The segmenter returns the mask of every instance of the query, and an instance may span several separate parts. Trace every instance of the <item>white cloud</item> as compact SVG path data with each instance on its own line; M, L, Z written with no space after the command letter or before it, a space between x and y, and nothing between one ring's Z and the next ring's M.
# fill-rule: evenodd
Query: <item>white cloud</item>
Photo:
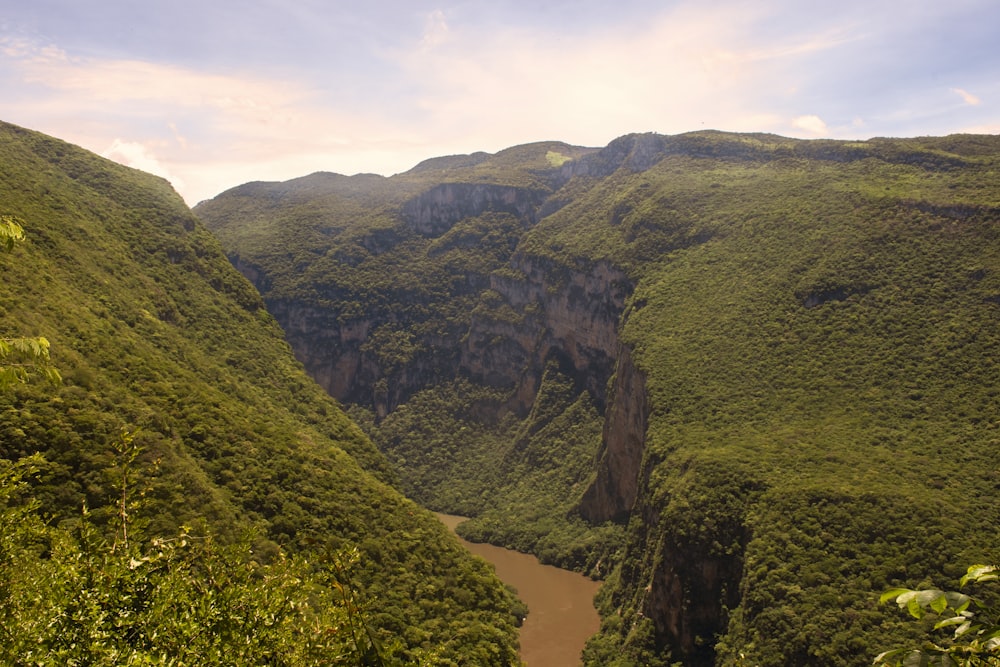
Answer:
M111 145L100 155L120 163L164 178L171 182L177 190L182 190L184 184L181 179L171 174L168 170L155 155L150 147L141 143L125 141L116 138Z
M291 178L318 170L393 172L403 170L429 156L406 127L396 127L368 109L344 111L323 105L316 90L292 80L276 80L241 73L221 74L141 61L70 57L59 49L30 47L22 42L3 65L33 87L33 96L0 100L3 120L18 123L80 145L122 163L168 178L190 204L249 180Z
M829 136L829 130L826 123L817 115L804 115L795 118L791 121L791 125L795 128L816 136Z
M964 127L957 130L958 133L981 134L1000 134L1000 122L996 122L992 123L989 123Z
M449 35L449 29L444 12L440 9L436 9L426 18L425 28L421 42L419 47L423 50L431 49L447 42Z
M981 104L981 99L965 90L960 88L952 88L951 91L961 97L966 105L977 106Z
M167 125L171 131L176 142L182 149L186 149L188 145L187 139L182 135L178 129L177 125L173 122L169 122Z
M467 144L488 150L532 140L555 139L600 146L623 133L649 130L670 133L706 128L754 131L788 131L788 122L770 103L791 100L797 93L796 82L783 77L790 62L807 54L815 54L840 46L853 38L848 30L834 27L790 36L762 47L747 28L766 18L766 9L747 3L728 3L724 12L686 5L652 18L644 25L627 29L614 26L576 38L566 34L555 41L550 33L523 29L477 28L456 24L436 49L419 48L396 54L396 61L421 93L417 102L436 136L464 137Z
M295 86L284 82L260 80L244 76L227 76L193 71L174 66L131 60L70 59L64 56L50 57L40 53L24 61L21 69L25 82L42 85L55 92L71 95L86 107L110 110L107 105L126 105L130 103L165 104L172 108L179 107L222 110L249 118L263 119L279 111L279 107L301 101L307 94Z

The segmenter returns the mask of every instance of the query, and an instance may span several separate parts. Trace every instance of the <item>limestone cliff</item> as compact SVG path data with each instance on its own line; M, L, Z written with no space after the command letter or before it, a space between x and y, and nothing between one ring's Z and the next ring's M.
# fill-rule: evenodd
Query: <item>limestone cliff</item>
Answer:
M725 632L731 611L740 606L745 551L751 536L748 514L766 488L765 484L738 465L689 467L671 470L658 484L651 481L650 470L665 463L647 458L639 478L620 575L625 585L610 593L617 613L626 618L629 625L644 622L651 623L655 645L683 664L693 667L709 667L716 662L714 638Z
M512 214L529 225L535 222L535 213L546 195L546 191L499 185L476 183L446 183L437 186L406 202L401 209L401 216L407 225L421 235L432 237L440 236L461 220L478 216L487 211L502 212Z
M584 518L596 524L608 521L622 522L626 520L637 498L640 468L642 464L649 409L645 385L645 374L635 366L630 349L621 344L617 358L615 375L606 416L595 481L588 487L579 504L579 511Z
M618 345L617 331L625 300L631 291L631 284L623 272L607 262L576 270L568 270L536 257L516 256L510 270L496 272L489 278L492 291L475 313L462 347L461 368L473 378L500 387L515 388L516 406L521 413L530 408L545 361L555 357L573 374L581 388L591 392L600 407L605 403L606 385L614 366Z

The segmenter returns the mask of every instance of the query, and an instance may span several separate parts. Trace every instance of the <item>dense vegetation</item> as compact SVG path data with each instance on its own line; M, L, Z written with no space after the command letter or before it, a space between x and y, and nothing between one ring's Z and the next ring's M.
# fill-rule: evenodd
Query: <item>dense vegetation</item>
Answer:
M829 147L823 160L792 159L716 160L669 157L642 175L643 201L661 202L650 212L629 204L621 225L660 217L660 230L692 225L699 240L646 267L622 336L632 344L638 364L649 371L648 389L653 410L645 446L651 476L642 512L659 516L657 528L629 545L629 562L657 541L676 550L744 550L739 596L728 601L733 611L716 653L720 664L859 664L896 631L875 607L870 593L892 584L957 576L949 564L992 559L999 545L994 530L968 530L960 517L976 517L986 526L997 526L996 419L997 299L1000 289L995 138L956 138ZM607 602L639 614L648 603L640 591L620 589ZM570 252L584 218L550 221L575 231L558 237ZM707 492L725 469L728 493L715 499ZM604 633L624 638L627 626ZM694 639L710 639L693 626ZM623 260L631 250L618 246Z
M607 574L609 560L620 545L621 529L611 524L596 528L573 515L574 504L586 486L592 468L595 446L600 440L599 416L587 394L573 392L572 382L551 365L544 374L531 414L521 421L510 415L493 426L475 418L475 398L491 391L462 380L420 392L380 423L368 427L409 481L404 487L413 497L441 511L476 517L458 526L461 535L472 541L493 543L537 555L542 562L600 575Z
M54 138L0 124L0 212L24 226L25 238L0 255L0 338L6 341L45 338L64 381L55 387L40 374L17 374L0 395L0 567L5 659L42 664L301 664L374 660L374 646L385 661L429 660L435 664L517 664L514 601L485 563L471 558L432 516L399 493L388 465L368 439L302 370L253 287L231 267L214 239L164 181L109 162Z
M323 386L350 406L350 414L370 434L401 474L401 485L407 495L430 509L476 517L458 528L464 537L537 553L544 562L600 574L620 542L621 528L609 525L596 530L572 514L574 503L586 486L600 438L601 414L593 396L559 370L557 359L537 370L537 399L527 406L512 406L512 384L457 375L463 340L476 317L506 318L517 327L525 315L504 306L502 297L490 289L491 276L507 267L519 242L535 221L535 209L551 194L564 162L594 151L548 141L496 153L432 159L391 180L371 175L343 176L319 173L284 183L250 183L197 206L196 212L224 244L233 263L255 282L300 358Z
M244 185L197 208L237 264L258 286L300 358L325 387L345 400L398 469L406 491L434 508L477 514L468 534L544 553L552 560L583 568L615 562L600 600L605 626L586 651L587 664L860 665L919 632L877 606L877 592L889 587L930 585L960 576L953 563L996 561L1000 478L996 465L1000 320L1000 139L982 136L836 142L704 132L678 136L632 135L595 152L538 144L496 154L445 158L394 178L313 176L296 183ZM569 331L557 328L593 300L581 286L617 271L627 278L627 302L598 304L619 326L618 342L626 345L643 384L635 403L649 407L640 463L613 471L601 440L602 420L613 408L604 389L627 369L608 375L599 356L582 360L578 342L593 319ZM634 473L625 526L588 527L578 516L580 496L595 475ZM526 210L483 205L475 193L485 185L519 187Z

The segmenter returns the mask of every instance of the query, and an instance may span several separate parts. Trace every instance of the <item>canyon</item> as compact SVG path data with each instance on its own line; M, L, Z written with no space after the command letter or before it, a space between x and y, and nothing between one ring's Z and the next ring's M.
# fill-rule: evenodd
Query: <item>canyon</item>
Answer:
M487 154L435 158L393 178L315 174L295 181L243 185L195 208L240 271L254 283L304 367L367 431L397 469L405 491L432 510L472 515L460 530L466 538L495 542L610 581L598 599L603 626L583 654L588 665L625 653L630 664L735 665L744 654L772 664L856 664L876 636L857 616L844 628L820 609L862 603L871 589L897 581L928 554L917 524L925 519L943 535L955 533L928 503L968 503L967 511L989 511L975 495L943 497L901 464L930 456L941 471L954 465L944 454L929 454L932 440L968 439L969 393L982 410L996 401L969 382L990 378L992 337L970 342L993 325L1000 264L989 245L998 224L990 176L999 151L995 138L974 136L851 142L792 140L772 135L702 132L675 136L628 134L597 150L544 141ZM911 510L881 550L885 565L873 569L874 546L857 537L872 518L863 511L812 540L814 505ZM914 491L898 498L878 481L891 473L905 475ZM989 537L956 537L955 547L982 549ZM985 490L989 476L976 474L960 483ZM776 573L812 582L794 591ZM808 637L839 636L830 649ZM916 335L918 321L935 335ZM852 544L833 554L828 544Z

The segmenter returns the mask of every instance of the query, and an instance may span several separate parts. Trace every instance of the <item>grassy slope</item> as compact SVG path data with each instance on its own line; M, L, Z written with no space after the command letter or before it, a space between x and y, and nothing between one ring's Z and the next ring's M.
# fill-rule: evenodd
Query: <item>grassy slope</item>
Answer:
M169 534L180 524L207 521L207 529L226 537L253 527L264 555L276 547L310 550L311 544L362 547L361 581L379 627L410 645L442 648L444 657L463 660L480 652L504 663L517 639L505 594L485 566L467 558L441 525L390 486L394 477L368 439L302 371L254 289L229 265L216 242L163 180L116 165L65 143L9 125L0 125L0 210L23 218L29 240L0 262L2 335L46 335L52 342L54 360L67 379L58 389L30 384L0 399L0 453L10 458L41 450L51 464L35 494L55 519L72 515L84 501L99 514L107 511L112 442L122 427L139 428L146 466L160 461L150 483L146 513L152 533Z

